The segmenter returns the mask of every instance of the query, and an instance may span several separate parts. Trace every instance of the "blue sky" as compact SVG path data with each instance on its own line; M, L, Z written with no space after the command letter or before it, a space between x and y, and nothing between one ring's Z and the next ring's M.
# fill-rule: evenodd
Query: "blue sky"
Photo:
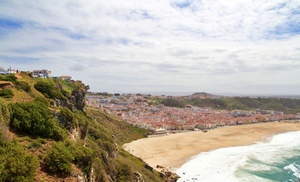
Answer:
M92 0L58 1L0 0L0 67L6 68L10 67L21 70L48 69L52 71L54 75L69 75L91 86L91 91L106 91L110 92L119 91L123 93L132 92L191 92L203 91L215 93L266 94L300 94L300 0L245 0L241 1L231 0L144 0L136 1L126 0L96 1Z

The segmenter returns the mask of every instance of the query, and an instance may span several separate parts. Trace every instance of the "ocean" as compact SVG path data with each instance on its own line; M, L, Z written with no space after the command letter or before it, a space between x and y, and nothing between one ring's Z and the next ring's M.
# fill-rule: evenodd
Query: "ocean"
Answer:
M225 182L299 182L300 176L300 132L290 132L276 135L271 138L267 138L260 142L252 145L246 146L224 148L202 153L190 160L175 172L181 177L178 182L196 181L207 182L216 182L220 181Z

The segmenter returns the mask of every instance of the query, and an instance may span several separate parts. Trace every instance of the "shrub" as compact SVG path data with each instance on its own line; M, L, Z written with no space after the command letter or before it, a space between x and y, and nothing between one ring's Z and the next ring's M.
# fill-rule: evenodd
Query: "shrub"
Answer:
M28 147L30 149L36 149L41 147L42 145L40 142L36 141L32 142L31 142Z
M13 97L14 95L11 89L1 89L0 92L0 97L6 98L9 99Z
M64 124L67 129L73 128L73 126L77 123L73 122L75 121L74 118L74 114L67 108L63 107L62 109L61 107L60 114L63 119Z
M117 176L117 181L131 181L131 171L130 167L126 164L121 163L118 167L117 165L117 171L116 178Z
M43 97L39 96L37 97L36 97L34 101L37 102L39 102L44 105L49 106L49 103L47 99Z
M61 92L64 96L69 97L72 95L67 91L65 90L61 90Z
M71 147L71 150L75 159L74 161L76 165L80 168L87 174L90 172L92 163L92 157L93 153L91 149L80 145L75 145Z
M0 98L0 122L5 122L3 123L8 124L9 122L9 120L11 116L11 109L10 105L7 104L4 99Z
M16 103L12 105L12 110L13 112L10 124L10 126L19 131L35 137L51 138L56 140L60 140L66 137L66 135L63 129L57 126L57 125L51 113L48 109L46 105L42 104L41 102L37 102L33 101L33 102L20 103Z
M39 138L37 139L39 143L44 144L48 143L47 142L46 140L42 138Z
M45 159L44 157L44 162L48 170L53 173L68 174L71 172L71 163L74 158L70 151L65 146L62 142L57 142L59 143L54 143L54 145L49 149L48 150Z
M9 81L15 83L16 83L17 77L16 78L14 74L10 74L6 75L1 79L5 81Z
M1 138L0 143L0 181L13 182L20 182L33 181L34 179L35 172L38 166L38 162L36 158L25 151L26 150L15 141L11 142L6 141Z
M66 97L61 93L59 89L55 88L54 84L52 83L40 80L41 81L39 81L34 85L35 89L42 93L45 97L49 98L56 99L66 100Z
M16 85L17 90L18 89L21 89L27 92L29 92L31 88L27 82L22 81L18 81Z

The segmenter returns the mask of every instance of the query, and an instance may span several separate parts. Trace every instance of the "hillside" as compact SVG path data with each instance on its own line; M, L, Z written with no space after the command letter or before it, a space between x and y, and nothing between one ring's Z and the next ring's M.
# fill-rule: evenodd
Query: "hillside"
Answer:
M53 79L31 78L29 74L25 73L21 73L17 75L0 75L0 154L0 181L12 181L16 182L21 181L167 181L159 173L148 168L144 162L125 151L119 146L136 139L145 137L146 130L135 127L113 116L93 108L85 107L85 93L89 88L80 81L65 81L57 79Z
M199 93L197 98L194 95L186 97L170 98L165 99L160 102L166 106L175 107L184 107L187 105L191 105L204 108L209 107L214 109L237 110L256 110L254 109L268 110L283 111L284 113L293 114L300 113L300 99L286 98L265 98L257 97L259 98L241 97L233 97L211 98L199 98Z

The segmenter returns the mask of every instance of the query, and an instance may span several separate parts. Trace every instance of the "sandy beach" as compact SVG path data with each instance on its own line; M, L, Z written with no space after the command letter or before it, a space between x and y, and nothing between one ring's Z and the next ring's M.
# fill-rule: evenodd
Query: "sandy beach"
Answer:
M156 170L156 165L160 165L174 171L181 166L192 157L199 154L199 153L209 151L220 148L247 145L262 141L267 140L273 135L292 131L300 131L300 123L271 122L273 123L263 123L247 125L231 126L210 130L205 133L200 131L180 133L142 139L126 144L123 147L132 154L142 159Z

